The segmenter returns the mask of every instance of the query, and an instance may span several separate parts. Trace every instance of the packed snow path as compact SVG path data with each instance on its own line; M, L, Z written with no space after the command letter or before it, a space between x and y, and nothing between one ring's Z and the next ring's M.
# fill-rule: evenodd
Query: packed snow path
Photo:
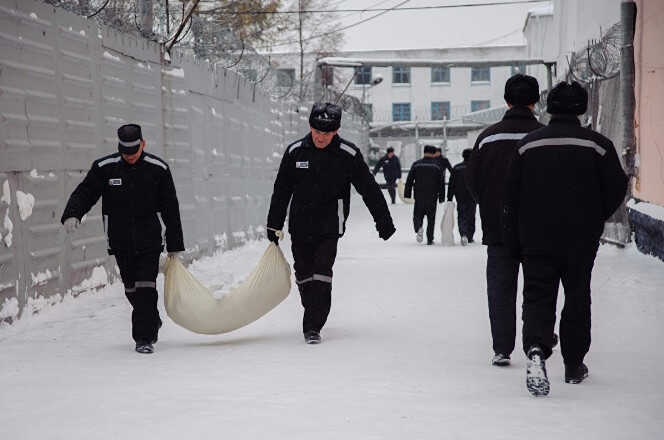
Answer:
M587 360L591 377L580 385L563 384L561 355L557 350L547 364L553 388L548 398L530 398L525 388L525 357L517 347L510 368L490 367L491 348L485 289L485 248L480 245L449 247L416 245L411 228L411 206L398 205L391 207L399 232L387 243L378 238L367 210L355 198L348 232L341 243L335 268L332 311L320 346L305 346L301 334L301 309L296 288L281 306L257 322L233 333L214 337L196 335L176 326L162 313L164 324L154 356L134 353L129 330L130 309L119 285L83 296L0 331L0 432L5 439L263 439L517 439L660 439L664 420L664 353L660 345L664 329L664 263L630 250L601 247L593 278L593 344ZM263 241L195 263L192 270L206 285L231 284L250 270L265 248ZM281 244L291 260L289 243Z

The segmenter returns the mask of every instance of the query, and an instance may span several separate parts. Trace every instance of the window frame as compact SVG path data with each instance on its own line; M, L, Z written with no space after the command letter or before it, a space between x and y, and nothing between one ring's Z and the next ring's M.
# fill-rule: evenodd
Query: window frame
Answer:
M411 84L412 75L411 68L406 66L392 66L392 84L407 85ZM404 75L408 76L407 77L408 81L402 81ZM397 76L399 76L401 80L397 82ZM399 71L396 70L399 69Z
M445 120L445 116L447 116L446 120L450 120L451 116L451 102L449 101L432 101L431 104L431 120L434 121L439 121ZM443 117L439 118L435 118L434 115L434 106L437 106L435 105L446 107L446 112L443 112Z
M491 68L489 67L471 67L471 84L490 84L491 82ZM481 72L483 71L487 71L488 73L488 79L474 79L474 74L479 71Z
M431 69L430 73L431 77L431 83L434 84L450 84L451 82L451 70L449 67L439 66L432 66ZM447 80L435 81L434 76L435 78L434 71L438 69L442 69L447 72Z
M363 86L370 85L373 78L372 66L361 66L355 68L355 72L354 85ZM368 80L365 78L368 72ZM363 80L362 82L360 81L361 77Z
M405 103L402 102L398 103L392 103L392 122L407 122L412 120L412 110L411 103ZM395 118L397 108L399 108L399 115L405 114L404 109L407 109L408 113L408 119L403 119L400 115L399 120Z
M470 110L471 114L473 112L484 110L491 108L491 101L489 100L471 100ZM475 109L473 109L473 104L475 104L476 103L487 103L487 106L483 108Z

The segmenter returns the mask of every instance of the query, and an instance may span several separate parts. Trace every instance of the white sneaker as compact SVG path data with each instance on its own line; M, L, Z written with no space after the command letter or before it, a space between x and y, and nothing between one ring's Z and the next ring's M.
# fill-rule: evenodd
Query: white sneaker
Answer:
M528 352L528 356L529 360L527 364L527 369L526 386L531 395L538 397L541 396L547 396L550 391L550 384L548 379L542 351L537 347L533 347Z
M423 227L422 227L417 231L416 236L416 240L418 243L422 243L423 241Z
M467 237L463 236L461 238L461 245L464 246L468 245L469 242Z

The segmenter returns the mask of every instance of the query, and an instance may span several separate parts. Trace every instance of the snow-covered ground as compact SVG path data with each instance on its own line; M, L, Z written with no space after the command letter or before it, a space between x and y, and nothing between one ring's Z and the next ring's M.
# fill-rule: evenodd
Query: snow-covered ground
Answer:
M563 384L561 354L556 351L547 364L553 387L549 398L530 398L525 388L525 358L517 348L510 368L490 367L491 348L485 289L485 249L480 245L449 247L416 245L411 228L411 206L397 205L391 208L399 231L388 243L378 239L366 209L355 198L347 235L341 242L335 269L332 311L320 346L305 346L300 333L301 309L296 288L281 306L257 322L228 335L200 336L177 327L166 316L154 356L134 353L129 328L130 309L119 285L74 299L0 331L0 437L8 439L263 439L518 439L661 439L664 426L664 353L660 345L664 329L664 263L630 249L600 248L593 279L593 344L587 360L591 377L580 385ZM250 270L265 249L265 242L258 242L196 263L191 270L206 284L218 287L235 282Z

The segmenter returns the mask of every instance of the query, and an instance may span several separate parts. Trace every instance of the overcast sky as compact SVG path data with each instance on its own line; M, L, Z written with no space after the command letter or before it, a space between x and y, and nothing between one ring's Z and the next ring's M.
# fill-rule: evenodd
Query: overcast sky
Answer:
M537 3L463 8L436 9L413 11L393 11L345 31L343 51L405 49L461 47L468 46L525 44L521 33L528 10L548 2ZM402 0L331 0L328 7L337 9L388 8L399 4ZM482 3L488 0L411 0L401 7L408 7ZM339 14L341 26L350 25L377 14L377 12L346 12Z

